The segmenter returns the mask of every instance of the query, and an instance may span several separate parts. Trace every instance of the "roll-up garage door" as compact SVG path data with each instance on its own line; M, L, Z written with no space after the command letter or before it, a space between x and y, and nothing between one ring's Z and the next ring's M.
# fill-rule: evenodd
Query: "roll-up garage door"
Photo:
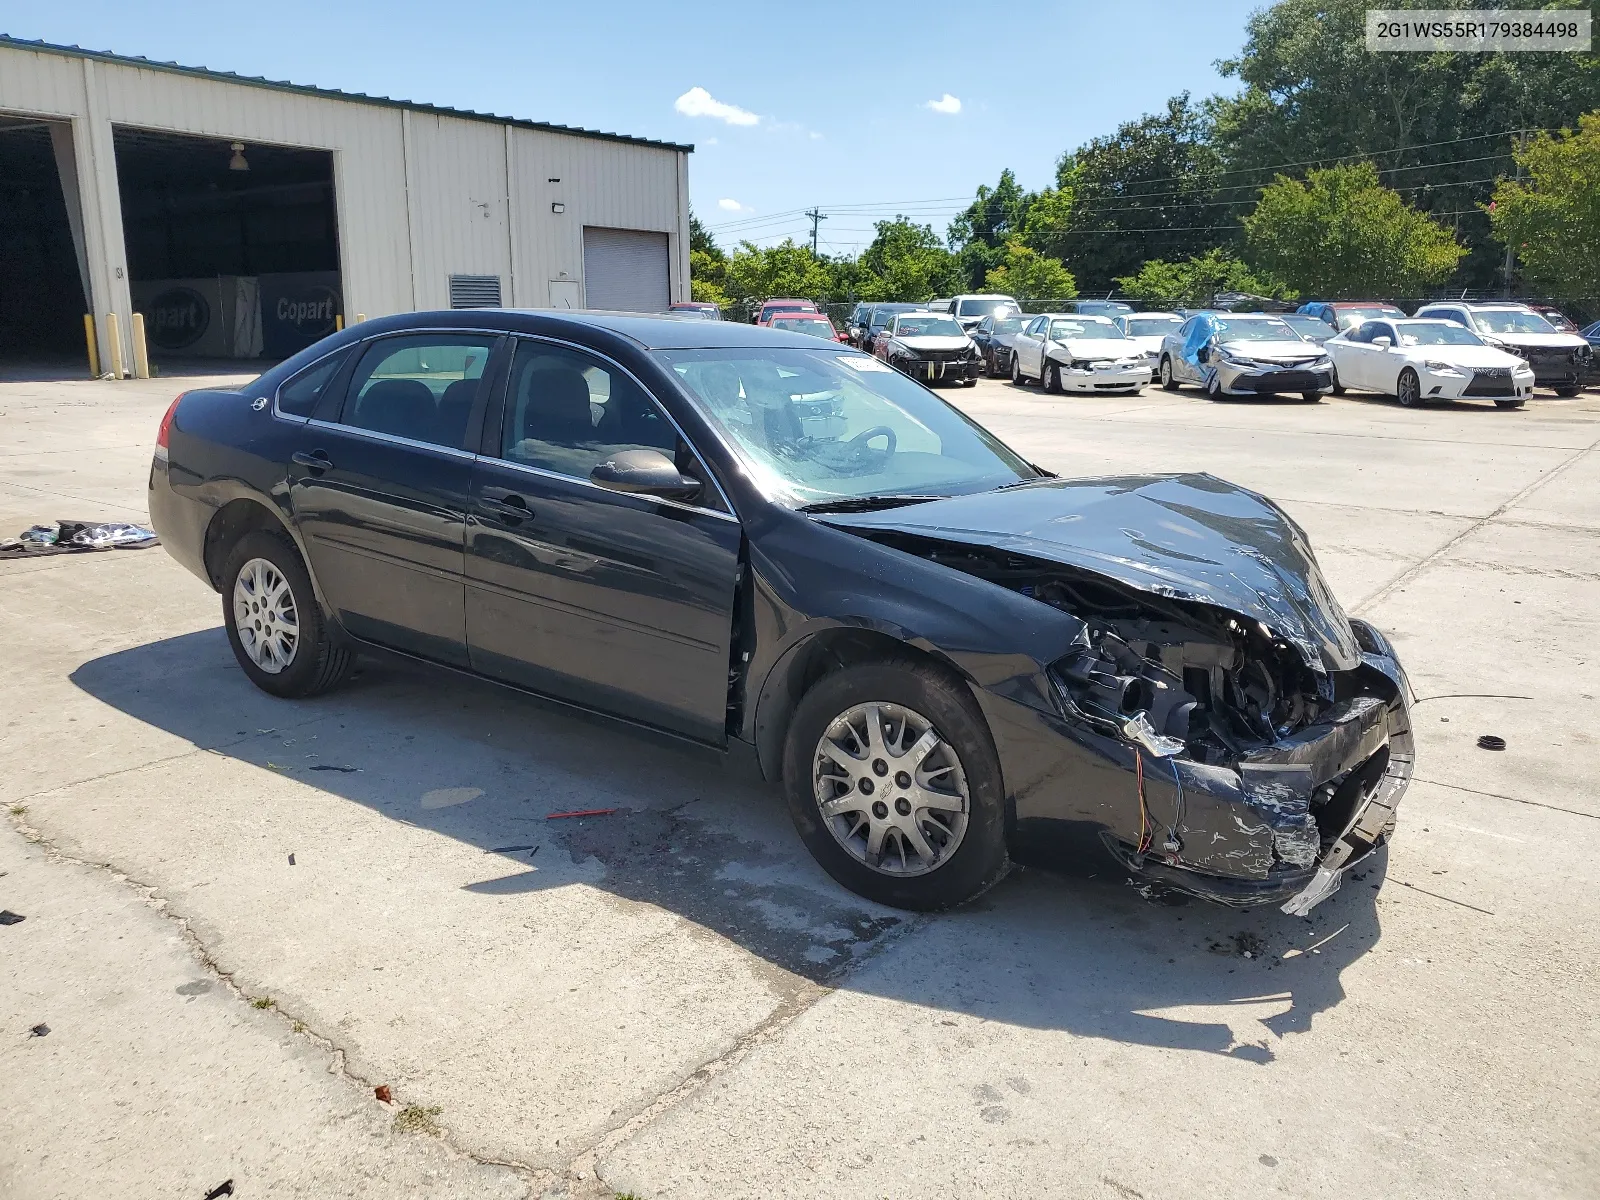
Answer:
M663 233L592 227L584 227L584 268L585 304L587 308L640 312L661 312L670 304L667 234Z

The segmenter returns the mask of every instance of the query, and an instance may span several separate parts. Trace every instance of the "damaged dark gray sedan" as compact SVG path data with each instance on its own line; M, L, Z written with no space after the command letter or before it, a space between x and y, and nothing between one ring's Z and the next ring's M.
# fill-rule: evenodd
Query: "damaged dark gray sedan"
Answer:
M1267 499L1204 474L1064 480L1030 464L924 387L869 356L803 336L737 325L606 314L473 311L384 317L334 335L236 391L198 390L178 397L162 422L150 478L150 514L170 553L219 592L229 639L244 674L271 694L298 699L337 685L359 651L396 653L476 675L724 752L747 751L783 790L802 840L838 882L878 902L920 910L958 905L997 881L1012 859L1047 865L1109 857L1137 878L1233 905L1275 902L1302 914L1337 888L1342 872L1388 838L1413 759L1405 676L1384 636L1340 610L1299 527Z

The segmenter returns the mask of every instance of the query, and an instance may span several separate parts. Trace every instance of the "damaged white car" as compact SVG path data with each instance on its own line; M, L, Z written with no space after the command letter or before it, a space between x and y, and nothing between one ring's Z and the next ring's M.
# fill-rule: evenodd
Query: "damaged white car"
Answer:
M1014 339L1009 371L1014 385L1037 380L1046 392L1111 392L1134 393L1151 381L1152 371L1143 349L1109 317L1084 314L1045 314L1035 317Z

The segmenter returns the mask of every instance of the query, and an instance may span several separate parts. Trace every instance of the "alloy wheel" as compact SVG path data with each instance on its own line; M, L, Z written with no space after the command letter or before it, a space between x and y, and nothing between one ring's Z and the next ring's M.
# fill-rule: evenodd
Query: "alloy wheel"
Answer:
M966 832L971 799L965 773L953 746L944 740L926 717L904 706L875 701L852 706L828 724L814 751L813 792L822 821L836 840L853 858L880 874L898 877L921 876L940 867L956 853Z
M298 649L300 629L295 598L287 580L273 563L263 558L252 558L240 569L233 588L233 610L239 641L249 659L266 674L278 674L290 666Z
M1407 407L1417 407L1421 404L1420 383L1417 377L1411 370L1407 369L1399 375L1396 386L1396 396L1402 406Z

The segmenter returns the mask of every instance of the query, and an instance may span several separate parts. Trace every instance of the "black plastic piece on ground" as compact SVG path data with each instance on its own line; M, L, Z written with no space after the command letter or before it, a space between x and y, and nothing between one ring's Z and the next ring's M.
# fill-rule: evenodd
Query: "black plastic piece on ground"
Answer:
M8 926L17 924L26 919L23 915L17 914L8 910L0 910L0 926Z
M1477 741L1477 747L1492 751L1502 751L1506 749L1506 740L1498 735L1486 734L1479 737Z

